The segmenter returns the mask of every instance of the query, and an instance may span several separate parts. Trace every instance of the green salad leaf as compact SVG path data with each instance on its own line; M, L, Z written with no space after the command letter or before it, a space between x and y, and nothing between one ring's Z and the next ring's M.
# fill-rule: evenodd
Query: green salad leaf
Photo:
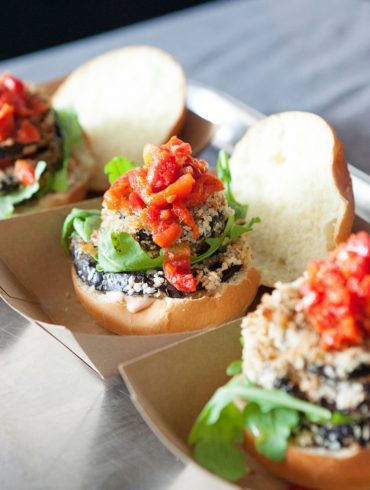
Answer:
M119 272L142 271L160 268L163 264L163 255L153 258L144 251L136 240L129 234L124 232L116 233L108 229L101 230L98 246L98 268L107 272ZM200 255L191 257L191 264L199 263L210 257L231 241L235 240L242 234L252 230L254 224L260 222L260 218L253 218L245 223L235 223L239 219L245 216L248 207L240 205L239 210L228 218L224 231L217 237L206 239L208 249ZM63 240L64 246L69 247L71 233L76 232L83 240L88 239L91 234L91 227L98 223L98 218L75 216L72 211L66 220L63 230ZM108 177L110 183L114 182L123 174L134 168L136 164L123 157L116 157L107 163L104 170ZM226 152L221 152L218 165L223 176L229 201L235 209L236 202L232 195L230 185L231 179ZM243 208L243 213L239 212ZM76 209L76 213L81 212Z
M217 237L213 238L207 238L206 243L210 246L202 255L191 257L191 263L194 264L202 261L210 257L219 249L230 241L232 241L239 237L242 234L253 230L253 224L261 222L258 217L250 219L248 223L242 224L235 224L235 215L230 215L227 222L224 230L222 234Z
M229 376L235 376L236 374L240 374L242 371L242 362L241 360L237 360L230 363L226 370L226 374Z
M301 400L278 389L266 389L257 387L241 376L234 378L224 386L218 389L197 418L189 436L189 445L195 445L194 454L199 463L223 477L234 481L240 478L247 470L239 455L240 449L240 435L244 428L251 432L255 438L256 450L275 461L281 461L284 457L291 434L299 424L302 417L324 423L332 422L334 415L329 409ZM229 365L228 372L232 374L242 368L238 361ZM244 409L239 408L233 403L237 400L247 402ZM236 457L235 461L230 461L225 455L230 454ZM226 421L229 426L225 430Z
M123 232L118 233L107 230L101 230L98 246L98 268L106 272L141 271L160 268L163 262L162 255L156 258L152 258L142 249L140 245L130 234Z
M192 431L190 438L190 443L195 445L195 458L204 467L224 478L231 481L238 481L248 470L243 452L238 445L243 442L243 431L244 425L242 412L232 403L228 403L221 411L217 424L207 424L206 418L207 414L204 412L204 424L200 425Z
M0 219L7 218L11 217L14 211L16 205L33 197L34 197L40 188L40 179L47 166L45 161L40 161L36 163L35 172L35 179L33 183L27 186L22 186L19 190L8 193L6 195L0 196Z
M101 223L100 211L96 210L73 208L71 212L67 216L63 224L61 236L61 242L64 248L68 250L70 243L72 234L76 233L85 241L89 241L92 231L99 228Z
M283 461L288 445L288 441L293 429L298 426L300 420L299 411L292 409L283 407L264 412L258 404L254 403L248 403L245 408L243 414L245 427L252 433L255 438L255 446L258 451L274 461Z
M85 218L76 218L74 221L74 228L76 232L81 238L84 241L89 241L90 238L93 231L100 228L101 222L101 217L98 215L92 215Z
M66 192L68 189L68 167L73 148L82 141L82 130L78 120L77 114L72 109L67 109L63 110L55 110L56 119L62 136L63 154L63 162L62 166L53 176L50 185L51 190L57 192Z
M142 271L150 269L157 269L162 267L163 261L162 255L155 258L150 257L141 247L139 243L129 234L124 232L116 233L107 229L101 231L98 246L98 251L99 261L98 265L99 269L108 272L119 272ZM223 234L218 237L208 239L207 242L209 246L208 250L202 254L191 258L191 265L202 261L214 254L220 248L231 240L235 240L241 234L251 230L257 219L253 219L244 225L236 225L234 215L230 215Z
M110 184L114 183L120 176L126 173L138 165L134 162L129 160L121 156L117 156L111 160L105 165L104 169L104 173L107 174L108 178Z
M219 179L223 182L225 187L226 197L230 206L234 209L235 213L235 220L243 219L246 217L248 210L248 205L244 205L236 201L231 189L231 181L232 181L229 163L229 157L227 153L222 149L219 153L217 164L217 172Z

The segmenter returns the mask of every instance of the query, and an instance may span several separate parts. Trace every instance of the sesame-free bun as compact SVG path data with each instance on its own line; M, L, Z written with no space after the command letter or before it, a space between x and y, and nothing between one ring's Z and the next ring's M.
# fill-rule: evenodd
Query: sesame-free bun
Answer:
M91 141L92 149L98 160L98 166L90 184L91 190L104 191L108 186L108 180L103 171L106 163L112 158L120 155L141 164L144 145L148 142L159 145L180 130L185 116L185 98L186 82L182 68L169 54L158 48L147 46L130 46L108 52L84 64L71 73L53 95L53 105L57 108L74 108L78 115L80 123Z
M245 443L247 451L253 456L274 474L295 484L300 485L306 488L322 490L369 490L370 486L370 450L362 449L354 445L348 448L337 451L329 451L325 449L303 448L292 445L288 447L285 458L282 462L275 462L262 455L255 450L254 438L249 432L245 431Z
M253 263L261 273L261 283L272 287L276 281L289 282L301 276L309 259L322 258L340 242L346 239L351 231L354 215L354 202L351 181L342 145L336 134L329 124L317 115L304 112L285 112L268 117L258 122L250 128L236 146L230 161L233 189L237 200L243 203L249 203L250 216L260 216L262 223L257 226L251 235L250 240L253 251Z
M77 275L73 265L72 270L72 278L76 294L80 302L91 315L106 329L121 335L140 335L163 334L197 330L209 327L213 327L242 316L254 298L259 285L259 273L253 268L244 268L229 281L221 285L214 294L198 293L192 298L153 298L153 302L146 308L135 313L129 312L126 306L127 296L113 292L102 293L86 285Z

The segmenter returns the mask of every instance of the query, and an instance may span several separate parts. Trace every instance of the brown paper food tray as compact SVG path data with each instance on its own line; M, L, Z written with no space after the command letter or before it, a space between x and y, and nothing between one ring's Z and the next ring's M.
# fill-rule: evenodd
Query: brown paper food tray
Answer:
M108 332L97 324L94 320L77 301L71 281L71 264L70 257L60 245L60 234L63 221L74 205L69 205L55 209L18 217L8 220L0 221L0 296L19 313L42 327L103 377L114 375L118 364L196 334L198 332L141 336L119 336ZM100 208L100 198L79 203L78 207L89 208ZM357 227L365 228L366 223L358 219Z
M13 308L28 319L35 322L56 338L104 378L116 373L118 363L125 359L130 359L190 335L186 333L167 335L119 337L104 330L93 320L77 302L70 278L70 260L60 245L60 231L64 218L73 207L100 208L100 200L96 199L72 205L13 218L0 222L0 296ZM179 137L191 143L194 153L198 153L211 139L214 128L211 123L187 110L185 122ZM51 95L64 79L58 79L44 84L43 88Z
M255 490L288 490L291 485L273 476L251 457L245 455L252 472L237 484L227 483L198 465L192 457L191 449L187 446L187 439L195 419L216 389L224 384L228 378L225 371L229 363L241 358L240 331L240 320L236 320L220 328L201 333L130 362L124 362L118 368L127 386L134 404L149 426L164 445L178 457L190 465L173 488L191 488L195 490L206 488L222 489L235 488L247 488ZM357 217L354 229L370 231L370 225Z
M37 323L61 342L103 377L109 376L115 373L119 362L133 358L193 334L187 333L140 336L120 336L110 333L98 325L78 302L75 295L71 279L71 261L69 255L60 244L61 227L64 219L74 205L70 205L8 220L0 221L0 296L13 308L28 319ZM78 207L89 208L100 208L100 198L79 203Z
M194 490L210 488L219 490L223 489L246 488L257 490L288 490L287 484L269 474L263 467L246 455L248 464L253 471L238 484L228 483L204 469L193 460L191 450L187 444L187 438L193 423L203 407L217 388L225 383L228 378L225 373L227 365L234 360L241 358L240 334L240 319L230 323L226 327L205 332L157 351L128 363L120 364L119 370L130 391L131 397L136 407L154 433L169 450L186 463L190 465L171 488L190 488Z

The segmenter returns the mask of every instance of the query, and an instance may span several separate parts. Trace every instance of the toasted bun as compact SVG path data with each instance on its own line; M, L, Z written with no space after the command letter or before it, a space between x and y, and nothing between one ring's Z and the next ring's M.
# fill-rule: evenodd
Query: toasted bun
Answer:
M252 454L259 461L269 470L276 475L296 484L309 488L323 490L369 490L370 486L370 450L361 449L356 446L333 452L323 449L316 449L300 448L296 446L289 446L284 461L280 462L275 462L260 454L255 450L254 438L247 430L245 433L245 443L248 453Z
M87 286L77 275L73 266L72 271L72 279L78 299L90 314L105 328L121 335L140 335L161 334L197 330L218 325L242 316L246 312L247 308L254 298L259 284L259 273L253 268L249 268L246 272L242 271L235 275L235 279L221 285L215 294L198 294L196 298L166 298L162 299L154 298L152 303L146 308L135 313L129 312L126 306L127 296L113 292L104 293L96 291L93 287Z
M290 282L300 276L305 269L308 260L323 257L339 243L347 238L351 231L354 215L354 203L351 180L344 155L343 147L333 129L319 116L303 112L286 112L265 118L249 129L237 145L230 161L234 194L238 200L250 204L250 215L259 216L262 221L260 225L256 226L250 238L252 248L254 252L254 264L261 273L261 283L272 287L276 281Z
M71 203L77 202L85 198L88 191L90 178L95 168L95 160L91 152L89 144L86 137L83 143L76 147L73 154L76 162L68 175L68 192L49 193L37 200L32 200L28 203L16 207L16 214L31 212L64 205Z
M91 183L91 189L103 192L108 186L108 180L103 171L105 165L113 156L122 155L140 164L142 160L142 151L146 143L161 144L181 128L185 115L185 78L181 66L167 53L157 48L146 46L131 46L103 54L78 68L64 81L53 96L53 105L57 108L73 107L77 113L82 127L91 140L93 152L97 156L98 166Z

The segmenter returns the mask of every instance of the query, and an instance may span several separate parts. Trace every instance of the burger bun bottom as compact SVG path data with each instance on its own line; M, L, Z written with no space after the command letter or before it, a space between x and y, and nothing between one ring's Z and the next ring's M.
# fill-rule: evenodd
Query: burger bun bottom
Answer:
M152 298L146 307L134 313L130 312L127 308L126 302L127 296L121 293L113 292L100 292L87 285L78 277L72 266L72 278L77 297L86 310L106 329L121 335L148 335L192 331L216 326L242 316L254 298L259 285L259 273L253 268L244 268L234 276L232 280L222 284L214 294L198 293L194 297L178 298Z
M324 490L370 490L370 450L364 449L354 445L338 451L331 451L320 448L302 448L292 445L288 447L284 461L280 462L273 461L257 452L255 447L254 438L249 432L245 431L245 445L248 452L274 474L304 488Z

